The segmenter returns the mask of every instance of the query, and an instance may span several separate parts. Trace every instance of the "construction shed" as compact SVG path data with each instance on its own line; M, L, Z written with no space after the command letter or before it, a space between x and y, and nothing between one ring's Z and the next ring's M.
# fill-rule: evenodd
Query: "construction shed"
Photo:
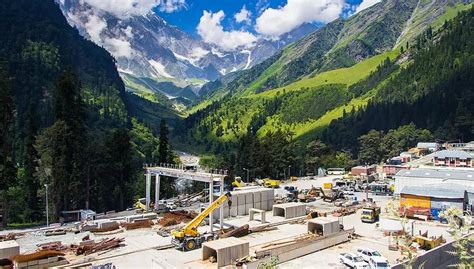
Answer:
M223 266L232 265L236 259L240 259L249 255L249 242L233 237L222 239L203 243L202 250L202 261L208 260L211 256L214 257L217 262L217 267L219 268Z
M406 206L412 204L416 204L411 200L415 200L411 197L416 197L418 201L422 200L424 201L429 200L429 207L422 206L429 209L430 207L431 216L437 219L440 212L448 208L453 207L458 208L464 211L466 207L467 197L467 192L463 190L458 186L450 186L435 184L437 185L423 186L424 187L408 186L404 187L401 193L401 207L402 206ZM405 202L405 205L402 204L403 197L406 197L406 201L412 201L411 202ZM417 207L421 207L419 202ZM425 202L422 204L425 205Z
M306 205L302 203L298 203L294 202L293 203L289 203L279 204L273 205L273 216L281 216L287 219L298 217L306 215Z
M405 186L429 186L434 184L438 185L438 184L446 186L448 188L458 188L466 191L469 193L474 192L474 170L463 168L448 169L444 168L433 169L435 168L417 168L419 169L401 170L394 176L395 182L395 189L394 194L398 195Z
M20 248L18 243L14 240L7 240L9 241L4 241L0 242L0 259L7 259L20 253Z
M367 176L376 173L376 165L372 165L368 166L360 166L352 167L351 172L352 176Z
M443 150L436 152L433 158L433 162L435 166L439 166L460 167L473 167L473 161L472 163L473 156L469 153L465 151L455 150Z
M337 218L323 217L319 217L321 218L312 219L308 220L308 233L314 233L319 234L323 236L326 236L340 231L340 227L339 222Z

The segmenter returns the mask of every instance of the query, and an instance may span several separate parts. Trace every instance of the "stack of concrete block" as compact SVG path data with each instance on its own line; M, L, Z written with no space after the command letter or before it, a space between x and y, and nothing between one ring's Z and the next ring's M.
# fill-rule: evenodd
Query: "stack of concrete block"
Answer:
M0 259L7 259L20 253L20 248L18 243L14 240L10 240L6 241L0 242Z
M102 220L96 221L97 225L99 229L104 229L117 226L118 223L117 222L113 220L104 219Z
M132 222L137 219L141 219L143 218L143 214L140 214L136 215L132 215L128 216L125 218L126 222L130 223L134 223Z
M233 201L229 209L228 201L224 202L223 206L224 210L224 218L231 217L248 215L251 208L259 209L266 211L272 210L274 202L274 189L270 189L261 187L259 188L252 188L246 189L244 188L240 190L231 192L231 196L230 201ZM220 210L219 208L213 211L213 218L218 220ZM216 199L219 197L215 194L214 199Z
M45 258L42 259L19 263L18 262L14 262L14 268L23 269L39 269L48 268L65 265L69 263L68 262L64 257L54 256L53 257Z

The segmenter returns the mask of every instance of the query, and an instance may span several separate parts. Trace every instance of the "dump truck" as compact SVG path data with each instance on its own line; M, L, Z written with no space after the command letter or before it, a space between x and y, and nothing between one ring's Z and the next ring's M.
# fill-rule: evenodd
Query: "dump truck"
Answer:
M222 195L213 202L205 209L191 221L180 230L174 230L171 232L172 238L171 242L176 248L184 251L188 251L196 249L202 247L202 243L213 240L217 239L218 235L210 232L202 234L198 232L198 228L203 221L208 216L217 208L227 200L230 208L232 203L230 199L232 193L228 192Z
M379 221L380 211L381 213L380 207L377 206L372 204L371 204L364 206L362 209L361 217L361 221L367 223L374 223L378 221Z

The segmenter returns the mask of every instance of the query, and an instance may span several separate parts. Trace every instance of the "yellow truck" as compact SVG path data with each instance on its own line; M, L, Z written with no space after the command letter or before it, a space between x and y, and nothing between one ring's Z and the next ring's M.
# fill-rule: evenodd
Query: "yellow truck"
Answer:
M379 221L380 211L381 213L380 207L373 205L368 205L362 208L361 221L367 223L374 223L378 221Z

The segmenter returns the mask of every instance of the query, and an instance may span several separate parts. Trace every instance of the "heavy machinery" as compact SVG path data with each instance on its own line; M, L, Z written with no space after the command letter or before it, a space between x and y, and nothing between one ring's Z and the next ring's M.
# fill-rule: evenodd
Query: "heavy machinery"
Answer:
M329 191L331 191L331 195L328 195L323 189L323 188L318 187L320 188L315 188L318 192L319 190L319 195L322 196L324 202L333 202L337 200L337 199L344 198L344 193L341 191L335 188ZM329 190L325 190L327 191Z
M266 178L267 179L263 179L263 186L269 188L279 188L280 184L280 182L281 181L277 180Z
M235 177L234 182L233 180L232 185L234 188L239 187L245 187L245 183L243 182L241 177Z
M151 210L158 213L164 213L169 211L170 210L170 206L168 205L163 201L159 201L158 205L154 205L156 204L152 201L150 203L150 210ZM134 205L134 209L141 212L145 212L147 211L146 204L146 198L141 198L137 200Z
M134 205L134 209L140 209L144 211L146 211L147 210L146 205L146 198L141 198L136 201Z
M379 219L379 218L381 210L380 207L379 207L374 204L368 204L362 208L361 219L362 222L369 223L374 223L380 220Z
M425 233L417 236L416 237L416 241L418 245L419 245L421 249L428 250L435 248L446 242L446 240L441 236L435 237L437 236L429 237L428 236L428 232Z
M178 249L186 250L187 251L199 248L201 247L203 242L214 240L217 238L217 234L211 233L207 233L201 234L198 232L198 228L205 218L213 212L217 208L227 200L228 202L229 208L231 205L231 200L228 200L231 196L230 192L225 193L227 194L222 195L213 202L204 210L197 216L185 226L179 230L174 230L171 232L172 238L173 236L171 243Z

